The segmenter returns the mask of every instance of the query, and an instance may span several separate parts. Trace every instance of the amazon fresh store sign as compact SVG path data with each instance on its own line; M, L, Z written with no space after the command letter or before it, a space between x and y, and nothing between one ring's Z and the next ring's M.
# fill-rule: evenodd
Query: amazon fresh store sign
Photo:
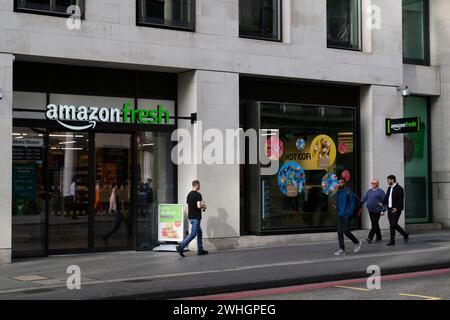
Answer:
M125 103L122 108L110 108L91 106L58 105L54 104L48 104L45 118L56 121L61 125L68 129L78 131L83 130L94 129L98 123L116 123L153 125L170 124L170 113L159 103L155 109L141 109L137 110L133 108L131 103ZM82 122L82 124L74 124L75 121Z
M386 119L386 134L388 135L405 133L409 133L420 132L421 130L421 120L419 116L415 118L390 119Z

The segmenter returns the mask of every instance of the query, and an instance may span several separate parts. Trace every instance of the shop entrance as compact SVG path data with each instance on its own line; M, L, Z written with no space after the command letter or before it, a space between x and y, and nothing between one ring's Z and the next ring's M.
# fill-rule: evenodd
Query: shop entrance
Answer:
M72 132L50 128L22 126L15 126L13 136L13 206L12 210L13 228L13 254L15 258L63 254L129 250L150 250L158 244L157 229L157 204L174 202L174 166L170 159L171 145L169 128L164 132L143 132L80 131Z
M130 203L131 199L131 134L96 133L80 132L50 132L48 138L48 186L49 194L48 237L48 250L50 254L65 251L91 251L121 249L131 249L133 236L133 221Z
M14 66L13 130L12 242L12 258L36 257L50 255L126 250L149 250L158 245L157 226L157 209L160 204L176 203L176 167L171 160L172 141L171 134L176 128L177 75L173 73L159 73L153 72L16 61ZM170 123L147 123L139 121L121 121L119 114L123 113L124 107L137 114L136 110L165 110L170 116ZM56 120L54 112L48 115L49 106L64 109L64 114ZM95 123L83 121L85 115L83 107L88 108L88 118L92 116ZM61 82L62 78L71 80Z

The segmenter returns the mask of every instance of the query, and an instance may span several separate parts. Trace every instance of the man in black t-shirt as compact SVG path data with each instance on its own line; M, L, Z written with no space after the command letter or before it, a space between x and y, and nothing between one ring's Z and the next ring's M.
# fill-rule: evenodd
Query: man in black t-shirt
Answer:
M188 217L189 221L192 226L190 235L176 247L177 251L181 257L185 257L184 250L195 237L197 237L198 255L205 255L209 253L203 249L203 241L202 237L203 235L201 227L202 211L206 210L206 206L203 201L201 194L198 192L200 189L200 183L197 179L191 183L193 188L187 197L188 211Z

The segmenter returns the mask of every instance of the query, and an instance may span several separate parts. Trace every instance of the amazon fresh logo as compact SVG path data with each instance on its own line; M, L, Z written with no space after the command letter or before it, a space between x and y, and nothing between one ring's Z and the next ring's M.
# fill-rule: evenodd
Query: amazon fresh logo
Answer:
M392 129L396 131L403 130L401 129L408 128L413 128L417 127L417 122L413 121L414 122L409 122L394 124L392 124Z
M420 116L415 118L390 119L386 119L386 133L387 135L407 133L416 133L421 131L421 120Z
M125 103L122 108L110 108L90 106L84 106L64 105L48 104L46 114L47 119L56 121L65 128L77 131L95 129L97 123L114 123L137 124L170 124L170 114L162 105L158 105L156 109L150 110L141 109L137 110L133 108L131 103ZM74 121L83 122L83 124L74 124Z

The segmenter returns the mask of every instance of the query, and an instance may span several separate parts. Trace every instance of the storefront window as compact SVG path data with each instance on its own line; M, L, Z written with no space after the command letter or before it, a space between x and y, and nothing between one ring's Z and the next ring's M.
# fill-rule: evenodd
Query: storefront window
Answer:
M87 249L88 245L88 215L89 211L88 207L89 189L89 163L88 134L83 132L72 133L70 132L50 132L49 137L48 176L49 198L49 250L58 251L72 249Z
M44 253L45 247L45 218L46 196L44 186L45 139L41 129L34 131L30 129L15 127L12 134L13 145L12 188L12 244L14 255L40 255Z
M50 13L65 16L69 15L67 11L69 7L75 5L79 7L81 11L83 11L84 5L84 0L16 0L16 10L19 11L38 13ZM82 14L82 12L79 13Z
M17 258L53 254L80 253L125 250L151 250L157 243L157 209L159 204L172 204L176 201L175 192L175 167L171 160L170 153L172 145L171 133L175 128L177 77L167 74L108 69L66 66L15 62L13 114L13 192L12 196L13 244L13 256ZM61 85L60 75L64 75L66 86Z
M281 11L281 0L239 0L239 25L240 37L246 37L257 38L269 40L281 40L281 27L280 23L281 21L280 17Z
M137 133L137 201L136 205L137 219L137 250L147 250L152 248L158 243L158 221L157 217L159 204L169 204L174 202L174 168L170 157L171 147L170 134L166 133L159 133L148 132L146 133Z
M426 97L409 97L405 99L404 108L404 117L420 117L421 121L421 131L417 133L411 133L405 134L404 140L405 174L405 201L406 223L425 223L429 222L430 181L429 176L429 143L428 139L429 135L428 120L428 102Z
M296 229L328 228L336 226L335 194L337 190L337 179L343 177L347 180L350 187L355 191L357 176L355 158L355 110L350 108L316 107L293 105L261 104L261 128L268 139L266 153L269 149L273 160L279 159L279 167L278 174L269 176L261 176L261 231L270 231Z
M139 0L137 1L139 8L139 17L138 24L153 26L159 26L173 28L192 30L194 29L195 9L195 0Z
M360 49L360 33L361 23L360 0L327 0L327 29L328 47L358 50Z
M130 202L131 164L131 134L125 134L95 133L96 175L95 198L94 202L95 214L95 244L96 248L106 247L109 248L132 247L132 234L133 218L131 212Z
M406 63L415 64L429 64L429 36L428 0L403 0L403 56Z

